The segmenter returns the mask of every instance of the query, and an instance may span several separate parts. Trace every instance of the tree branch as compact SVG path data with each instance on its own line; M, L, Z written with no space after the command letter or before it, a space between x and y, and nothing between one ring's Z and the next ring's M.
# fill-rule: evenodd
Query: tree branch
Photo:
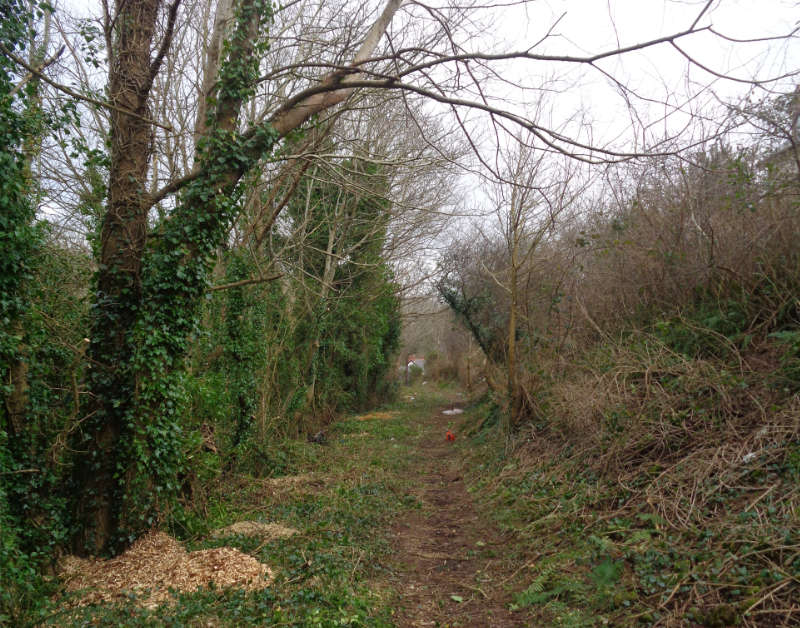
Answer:
M395 75L398 79L445 63L476 61L505 61L519 59L535 61L573 63L592 65L601 60L645 49L709 30L711 27L693 28L662 37L586 56L536 54L530 52L535 46L523 51L516 51L495 54L472 52L450 55L439 55L434 59L408 67ZM394 54L377 57L365 58L346 66L320 63L316 64L305 63L288 65L259 78L259 81L268 80L276 74L293 69L319 67L331 69L333 74L337 74L343 77L348 73L353 74L360 73L387 77L383 74L370 72L359 68L360 65L393 60L411 52L429 52L416 48L398 49ZM348 82L345 78L342 83Z
M207 289L210 291L216 291L229 289L251 285L269 282L276 280L284 276L282 273L267 277L248 279L238 281L226 284L212 286Z
M696 23L689 29L666 36L588 56L552 55L541 55L523 51L499 54L469 53L441 56L426 62L410 66L393 76L358 69L364 64L398 57L417 48L402 49L389 56L369 57L403 0L389 0L380 17L373 25L350 66L323 64L319 67L334 68L319 84L302 90L283 104L265 124L271 125L281 137L300 126L315 114L344 102L355 89L362 88L406 90L451 106L473 108L510 121L529 130L548 148L587 163L604 163L609 159L597 159L565 149L565 144L590 153L598 153L619 161L642 157L662 156L670 153L648 152L620 152L589 145L554 132L517 115L482 102L471 101L452 97L410 84L401 82L401 78L447 63L474 61L500 61L516 59L587 64L594 65L597 61L667 43L677 47L675 40L707 30L710 27L695 28ZM201 175L202 171L194 171L168 184L152 195L151 204L156 204ZM246 143L264 125L259 125L246 130L240 137ZM382 77L377 79L365 79L366 75Z
M799 71L790 72L779 76L761 80L755 79L742 79L717 72L707 66L700 63L681 48L673 41L671 45L692 64L702 69L715 77L734 82L757 86L770 83L797 75Z
M99 100L83 94L76 92L70 88L60 84L51 79L45 74L32 67L22 59L13 53L2 43L0 43L0 49L13 61L53 87L74 98L105 108L116 111L147 122L159 127L169 132L173 132L173 128L169 125L165 125L140 115L127 109L116 106L108 102Z
M703 16L708 10L711 6L715 0L708 0L708 1L698 15L692 24L690 29L694 29L700 20Z
M169 10L167 27L157 54L151 64L147 88L142 93L149 94L150 88L158 72L172 41L177 14L181 0L174 0Z
M56 61L64 53L65 47L63 44L54 55L40 64L35 68L35 72L29 71L27 75L10 91L7 97L12 98L26 83L38 73L40 73L47 67Z

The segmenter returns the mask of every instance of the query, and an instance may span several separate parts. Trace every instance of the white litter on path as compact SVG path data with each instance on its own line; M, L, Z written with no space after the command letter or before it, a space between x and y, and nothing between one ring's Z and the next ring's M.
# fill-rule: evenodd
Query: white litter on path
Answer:
M454 408L449 410L444 410L442 413L445 415L455 415L463 413L463 409L458 408Z

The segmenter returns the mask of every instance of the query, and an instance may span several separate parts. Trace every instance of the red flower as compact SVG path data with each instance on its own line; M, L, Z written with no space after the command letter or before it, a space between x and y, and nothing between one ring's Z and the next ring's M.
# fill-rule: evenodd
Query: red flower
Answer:
M449 441L453 441L455 440L455 436L449 429L446 433L446 440Z

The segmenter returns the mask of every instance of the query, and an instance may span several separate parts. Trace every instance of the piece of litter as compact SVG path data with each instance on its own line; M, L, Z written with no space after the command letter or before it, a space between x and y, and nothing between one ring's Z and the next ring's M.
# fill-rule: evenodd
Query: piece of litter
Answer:
M444 410L442 413L445 415L457 415L463 413L463 409L457 408L452 408L454 409Z
M754 451L743 456L742 461L744 463L748 463L756 459L757 455Z

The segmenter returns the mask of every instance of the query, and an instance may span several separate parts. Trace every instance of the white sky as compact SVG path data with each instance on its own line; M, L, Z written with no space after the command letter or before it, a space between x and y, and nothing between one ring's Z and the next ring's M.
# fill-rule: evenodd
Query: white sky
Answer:
M480 14L497 25L479 39L477 47L493 51L526 49L542 38L558 19L553 36L534 50L540 53L585 55L645 41L687 29L706 4L706 0L520 0L485 0ZM591 119L595 143L614 142L622 147L632 140L626 134L631 120L619 96L599 73L575 66L525 62L504 65L504 77L537 86L549 74L557 72L568 90L558 95L556 115L569 116L579 109L586 111ZM707 87L724 100L746 92L747 86L716 78L697 67L687 68L688 62L667 43L644 51L602 61L599 65L641 95L659 101L684 104L683 94L697 93L699 85ZM680 40L680 45L698 60L720 73L734 75L743 79L762 78L800 69L800 37L782 41L739 44L725 42L709 33L699 33ZM800 19L800 2L796 0L715 0L698 25L710 26L732 38L757 38L784 35L797 26ZM71 13L85 16L102 14L100 2L93 0L61 0ZM660 119L665 108L639 103L638 110L646 119ZM505 86L497 86L494 93L518 101L534 97L515 94ZM449 0L422 0L426 4L446 6ZM790 80L776 86L784 91L791 89L794 83ZM663 134L668 128L661 126L654 134ZM707 90L702 97L710 100L713 94ZM373 0L377 8L386 0ZM682 124L676 119L673 126Z
M688 29L706 4L706 0L540 0L521 6L502 9L494 37L501 33L508 49L523 49L540 39L557 19L561 18L550 39L537 48L537 52L556 54L588 55L657 38ZM600 66L643 96L660 101L682 102L680 94L697 93L700 87L709 87L701 99L710 99L713 92L722 99L731 99L746 92L749 86L720 79L696 66L689 68L687 60L668 43L645 50L602 61ZM717 72L746 80L772 77L800 69L800 39L734 44L723 40L707 31L679 39L679 45L698 61ZM797 25L800 13L796 2L776 0L716 0L697 26L713 26L714 30L732 38L747 39L785 35ZM574 111L582 105L590 111L595 131L610 140L627 124L629 118L615 92L599 73L576 68L555 64L548 69L567 73L575 79L574 87L558 97L560 112ZM663 107L644 106L638 108L646 117L657 118L664 112ZM522 77L534 69L530 63L517 63L515 69ZM795 82L790 79L773 86L783 91L791 90Z
M752 89L751 85L719 78L690 63L668 43L600 61L599 66L641 96L655 102L632 100L639 122L653 123L646 133L639 130L619 93L605 76L583 65L516 60L505 65L502 78L532 86L541 85L548 75L557 75L556 92L546 97L553 127L581 110L585 126L568 134L593 144L625 151L641 150L642 146L682 130L684 144L717 126L715 122L686 128L691 113L713 107L720 114L719 101L735 101ZM485 16L496 24L474 45L493 52L525 50L540 41L558 21L550 37L533 50L541 54L586 56L655 39L689 29L705 5L707 0L536 0L519 5L499 7L486 3ZM678 40L678 44L692 57L715 72L748 81L754 78L764 79L800 70L800 38L734 44L705 31ZM700 20L697 27L711 26L719 33L736 40L784 36L796 27L800 18L799 2L775 0L716 0ZM469 175L464 178L465 214L491 212L485 182ZM537 95L532 92L523 93L507 85L498 85L491 93L499 99L531 102ZM494 135L486 131L480 149L486 160L494 165ZM791 78L765 87L783 92L793 90L796 80ZM486 117L475 116L475 128L486 128ZM753 95L759 99L769 94L762 88ZM519 111L521 106L503 105Z

